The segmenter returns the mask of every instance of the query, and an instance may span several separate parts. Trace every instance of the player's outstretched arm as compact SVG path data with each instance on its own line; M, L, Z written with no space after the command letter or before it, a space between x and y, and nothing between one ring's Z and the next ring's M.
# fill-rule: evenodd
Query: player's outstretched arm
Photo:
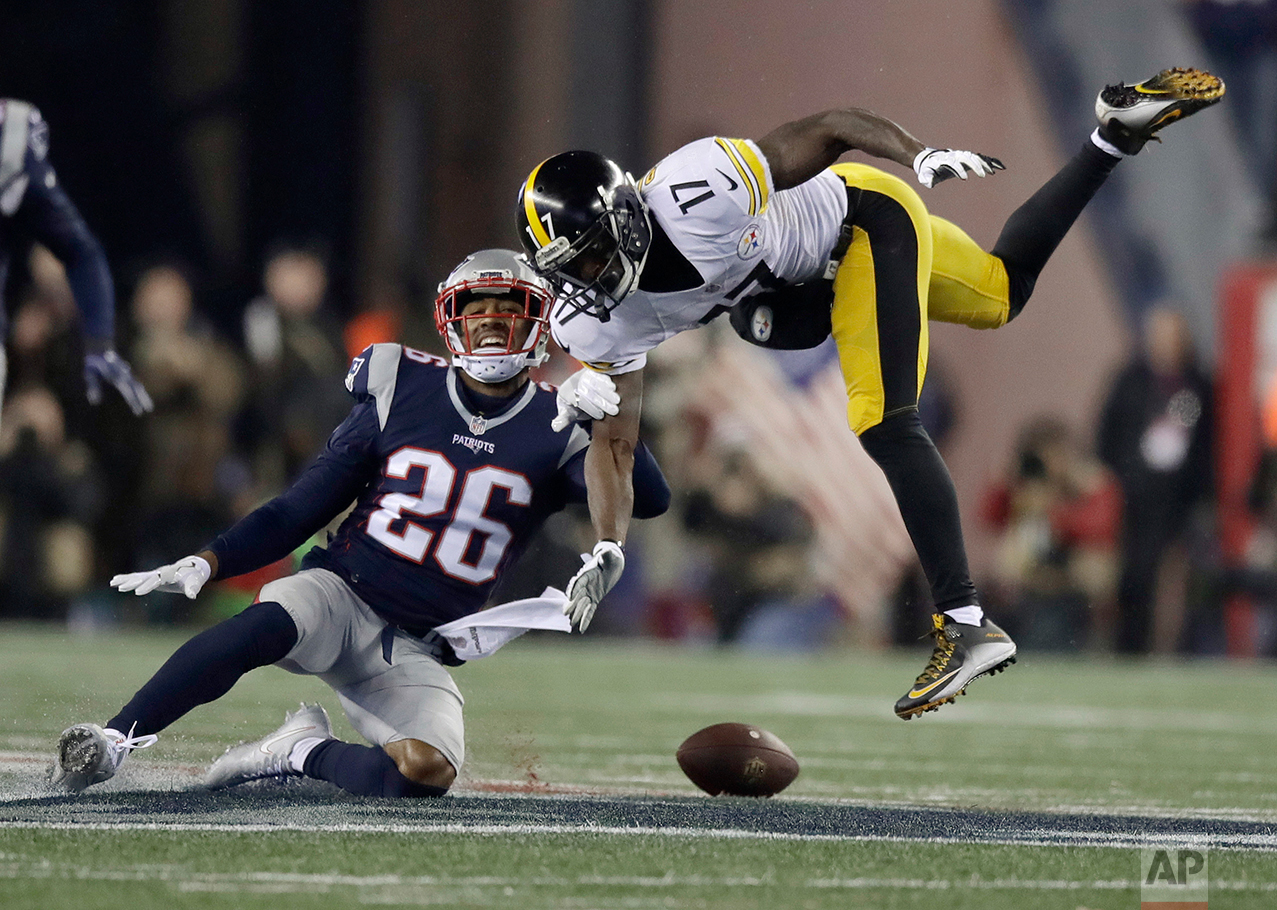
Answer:
M633 473L638 439L643 387L642 370L613 377L620 400L618 413L594 422L591 442L585 457L584 471L591 519L598 541L591 553L583 556L584 564L568 583L565 590L568 600L565 611L577 631L585 631L602 599L620 578L624 567L623 547L634 505Z
M594 421L591 442L585 457L585 473L591 519L597 539L624 542L632 512L634 495L632 478L634 466L634 453L638 442L643 386L642 370L612 377L620 400L617 414Z
M757 144L769 163L775 188L781 190L796 186L814 177L848 151L857 150L915 169L919 182L928 187L951 177L966 179L968 172L982 177L1004 167L997 160L976 153L928 147L902 127L890 120L865 109L851 108L830 110L782 125L759 140Z
M103 382L116 388L136 416L153 410L153 403L147 391L132 373L128 363L114 350L114 287L104 251L73 203L60 186L47 162L40 161L32 169L32 184L18 213L19 218L35 239L46 246L65 267L69 284L81 313L85 342L84 378L89 402L96 405L101 402Z
M781 190L801 184L836 162L841 155L853 149L910 167L917 154L925 148L924 144L893 121L861 108L829 110L787 123L773 130L756 143L769 162L775 189Z

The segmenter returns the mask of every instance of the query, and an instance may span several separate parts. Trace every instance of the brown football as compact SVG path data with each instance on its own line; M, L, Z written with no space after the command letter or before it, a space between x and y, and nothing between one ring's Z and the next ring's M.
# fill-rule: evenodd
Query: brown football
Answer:
M774 734L753 725L729 722L712 725L693 734L680 745L676 755L679 766L694 784L711 795L723 794L758 797L769 797L781 791L795 779L799 772L798 762L789 747Z

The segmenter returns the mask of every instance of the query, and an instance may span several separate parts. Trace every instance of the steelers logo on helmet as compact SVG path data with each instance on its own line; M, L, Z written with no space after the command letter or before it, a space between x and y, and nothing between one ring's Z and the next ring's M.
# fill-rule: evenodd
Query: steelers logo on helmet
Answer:
M503 382L517 375L525 368L539 365L547 358L548 318L554 292L521 255L509 250L489 249L471 254L457 266L439 286L435 306L436 327L453 357L453 364L484 384Z
M525 252L539 274L551 282L560 300L574 310L565 320L584 312L606 322L612 310L635 290L651 244L652 231L648 213L632 177L611 160L594 152L572 151L552 157L535 167L521 188L517 208L517 225Z

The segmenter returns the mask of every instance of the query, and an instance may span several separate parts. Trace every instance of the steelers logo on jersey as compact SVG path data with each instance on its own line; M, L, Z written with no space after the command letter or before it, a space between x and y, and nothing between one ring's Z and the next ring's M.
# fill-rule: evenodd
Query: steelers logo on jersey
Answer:
M762 249L762 227L757 223L751 223L742 233L739 240L737 251L740 258L747 260L759 254Z

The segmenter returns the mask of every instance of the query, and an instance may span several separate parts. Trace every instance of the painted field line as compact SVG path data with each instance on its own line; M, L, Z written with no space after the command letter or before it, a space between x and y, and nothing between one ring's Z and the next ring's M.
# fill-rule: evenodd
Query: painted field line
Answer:
M96 869L79 866L60 866L41 861L36 863L0 863L0 879L61 879L174 883L191 890L233 890L236 885L292 886L299 890L342 888L413 887L496 888L523 887L620 887L640 889L687 888L733 888L800 887L821 890L1120 891L1138 889L1140 880L1114 879L1107 880L942 878L882 878L866 877L779 882L772 876L606 876L590 875L574 877L548 876L407 876L392 874L362 876L333 873L307 873L262 871L202 873L175 866L128 867L120 869ZM1212 880L1211 889L1235 892L1277 893L1277 882Z
M1023 837L986 838L930 836L806 834L739 829L656 826L611 826L552 824L472 825L451 823L393 824L350 823L311 825L286 822L278 824L246 824L155 822L98 822L0 821L0 829L133 832L148 831L217 833L272 833L279 832L387 834L431 834L473 836L552 835L630 836L717 840L751 840L781 842L882 842L1054 847L1065 845L1133 849L1149 847L1223 848L1277 851L1277 835L1202 834L1161 832L1143 836L1099 831L1026 830Z

